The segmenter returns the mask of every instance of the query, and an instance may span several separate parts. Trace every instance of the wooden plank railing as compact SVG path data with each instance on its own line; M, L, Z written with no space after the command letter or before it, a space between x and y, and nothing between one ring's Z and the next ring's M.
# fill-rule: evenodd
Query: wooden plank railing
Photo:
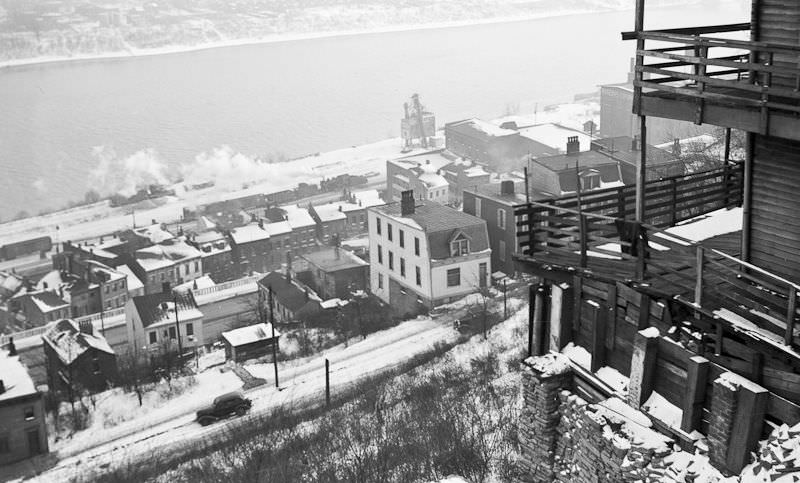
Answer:
M744 23L718 26L622 33L624 40L636 39L644 42L656 42L656 48L644 43L645 48L637 49L637 60L636 71L639 75L634 82L635 99L640 99L644 88L693 98L698 101L697 122L703 122L703 100L734 103L738 106L755 108L761 111L762 122L761 131L766 132L770 110L800 113L800 46L793 45L709 37L704 34L750 31L750 24ZM640 106L634 105L634 112L640 112Z
M521 258L573 269L586 270L615 279L648 283L651 287L709 314L720 309L726 309L743 316L789 345L795 342L795 327L800 320L797 299L800 285L725 253L665 231L653 225L539 202L533 202L516 210L520 235L528 238Z

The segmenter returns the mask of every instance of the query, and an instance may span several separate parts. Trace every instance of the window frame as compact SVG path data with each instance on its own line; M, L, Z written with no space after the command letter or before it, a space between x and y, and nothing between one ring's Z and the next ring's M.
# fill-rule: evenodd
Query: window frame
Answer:
M414 247L415 254L416 256L420 256L420 241L419 237L413 237L415 238Z
M502 208L498 208L497 211L497 225L500 229L505 230L507 225L506 222L506 214L507 216L506 210Z
M460 268L459 267L455 268L446 270L446 279L447 287L459 287L461 284ZM452 280L455 279L455 281Z

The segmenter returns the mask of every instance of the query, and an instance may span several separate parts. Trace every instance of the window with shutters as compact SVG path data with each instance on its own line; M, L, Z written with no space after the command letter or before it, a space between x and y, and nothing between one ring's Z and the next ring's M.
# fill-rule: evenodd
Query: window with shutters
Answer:
M460 286L460 268L456 268L447 270L447 286L449 287Z

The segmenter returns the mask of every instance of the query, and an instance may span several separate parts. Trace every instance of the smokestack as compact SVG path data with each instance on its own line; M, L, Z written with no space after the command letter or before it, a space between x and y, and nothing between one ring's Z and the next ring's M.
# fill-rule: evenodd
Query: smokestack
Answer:
M91 335L93 334L93 326L91 321L87 320L79 322L79 327L80 333Z
M505 180L501 182L501 184L500 188L501 188L500 194L503 195L509 195L514 194L515 191L514 182L510 180Z
M577 136L571 136L567 138L566 154L571 155L576 154L580 152L580 143Z
M407 216L415 214L415 204L413 196L413 190L407 190L402 192L401 193L401 216Z

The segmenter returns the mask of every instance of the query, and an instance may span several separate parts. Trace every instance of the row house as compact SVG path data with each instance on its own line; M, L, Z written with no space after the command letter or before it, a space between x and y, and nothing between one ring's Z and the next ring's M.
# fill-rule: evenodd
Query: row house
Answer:
M269 273L258 282L260 298L268 309L265 315L269 316L269 308L270 292L272 300L272 315L276 323L291 323L301 321L304 317L319 313L322 309L320 298L309 289L291 277L290 271L285 274L274 271Z
M230 232L230 237L232 244L232 253L234 262L237 267L237 274L240 276L246 275L252 272L267 272L268 258L271 250L269 234L264 228L264 223L260 222L257 224L251 224L232 229Z
M316 222L309 212L305 209L301 208L297 205L287 205L280 208L283 213L283 217L288 223L292 230L292 253L303 253L312 250L317 246L316 237Z
M136 251L133 261L128 265L131 269L140 279L144 285L146 294L150 294L163 291L167 291L172 287L199 278L203 273L202 269L200 251L183 241L176 241L170 240L161 244L142 249Z
M516 272L513 254L520 250L520 239L517 233L519 229L516 224L515 209L526 202L526 197L523 189L511 180L505 180L500 182L481 185L464 191L463 208L464 212L485 220L492 250L491 259L491 265L495 271L501 271L508 275L512 275Z
M387 160L386 165L387 174L386 193L386 201L395 202L400 200L402 192L412 190L418 198L445 204L450 201L449 186L448 180L442 174L442 169L451 164L456 157L445 151L438 151L392 160Z
M264 223L264 229L269 237L269 251L267 263L267 270L279 269L281 265L286 259L287 254L291 252L294 248L294 240L292 228L288 221L280 221L272 223Z
M335 244L336 240L341 240L347 237L347 228L349 224L348 215L344 208L353 208L347 204L340 203L331 203L309 207L309 212L316 222L317 237L323 244ZM351 214L351 217L359 215Z
M126 322L129 344L132 350L143 348L154 351L166 348L176 348L180 349L206 344L203 334L203 316L190 292L165 292L155 293L133 298L126 307Z
M549 196L560 196L576 192L578 188L583 192L592 190L623 186L623 182L620 162L597 151L581 151L579 139L575 137L569 137L567 143L566 154L561 155L547 156L535 159L530 162L530 188L533 193Z
M320 297L325 300L334 298L349 299L354 291L368 291L369 264L349 251L338 247L331 247L299 256L307 262L307 270L309 274L309 284Z
M215 282L219 283L229 281L235 279L238 274L233 257L231 243L224 233L215 229L207 229L190 237L187 242L199 250L200 254L202 270L204 274L210 276Z
M19 356L7 355L5 351L0 350L0 466L16 462L48 452L47 426L43 393L37 389L26 368L19 360Z
M80 325L70 319L63 319L54 324L42 337L49 389L70 402L83 391L100 392L108 388L117 377L116 354L103 336L95 332L91 321L84 321Z
M48 290L37 291L29 292L16 296L9 300L9 311L24 319L26 325L32 327L37 327L45 325L50 322L70 317L71 315L71 305L56 293Z
M428 200L415 200L413 192L407 191L402 196L401 202L370 209L370 291L388 304L401 315L414 314L454 300L487 286L491 270L491 251L485 221L479 218Z

